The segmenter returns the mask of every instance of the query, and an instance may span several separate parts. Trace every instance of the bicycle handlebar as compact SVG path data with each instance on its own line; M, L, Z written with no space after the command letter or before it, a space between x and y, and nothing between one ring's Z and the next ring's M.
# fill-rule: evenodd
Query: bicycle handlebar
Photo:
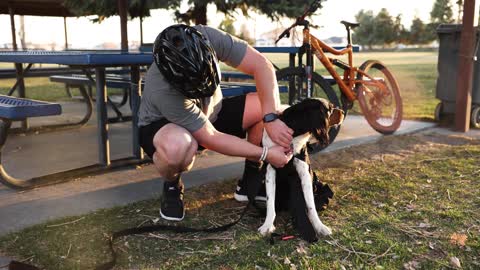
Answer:
M275 45L280 40L286 36L288 38L290 35L290 30L295 27L299 25L299 23L303 22L305 18L306 17L314 13L317 9L321 7L321 3L325 0L314 0L311 4L309 8L307 8L303 14L299 17L297 17L295 23L292 24L292 25L282 32L282 33L275 42Z

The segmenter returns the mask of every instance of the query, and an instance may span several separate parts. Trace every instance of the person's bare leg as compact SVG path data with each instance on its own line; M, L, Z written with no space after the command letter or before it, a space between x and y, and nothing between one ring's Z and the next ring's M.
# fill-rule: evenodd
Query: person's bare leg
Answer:
M260 101L257 93L251 93L246 96L244 112L242 125L243 129L246 129L248 134L247 139L251 143L256 145L260 145L262 138L263 128L263 124L262 120L263 118L262 114Z
M243 118L242 127L247 130L247 140L253 144L260 145L262 139L263 131L263 117L261 109L261 104L257 93L249 93L246 97L244 113ZM280 106L280 112L289 107L289 106L285 104Z
M251 144L260 145L261 143L263 131L262 113L259 99L257 93L251 93L246 96L242 126L243 130L247 130L247 139ZM248 190L258 190L262 184L261 162L254 159L246 159L243 175L238 183L236 192L234 193L234 197L236 200L241 202L248 201ZM256 200L266 200L265 195L255 197Z
M167 124L158 131L154 136L153 143L156 149L153 158L154 164L161 176L165 177L169 181L175 181L181 172L190 170L193 165L198 145L194 138L186 129L174 124Z
M261 108L261 104L257 93L251 93L246 96L242 127L247 130L247 140L253 144L257 145L261 145L264 128L263 121L263 114ZM265 189L259 188L264 178L264 174L261 170L262 163L257 160L250 159L246 159L243 175L239 181L237 187L234 197L237 201L248 201L247 194L247 190L259 190L255 199L258 200L266 201ZM288 107L288 105L281 105L280 111L282 111Z
M190 170L193 165L198 145L196 141L186 129L174 124L167 124L158 131L154 136L153 143L156 149L153 158L155 166L160 174L166 179L163 190L161 201L160 214L162 218L173 221L178 221L183 220L185 213L183 200L184 186L181 180L181 173Z

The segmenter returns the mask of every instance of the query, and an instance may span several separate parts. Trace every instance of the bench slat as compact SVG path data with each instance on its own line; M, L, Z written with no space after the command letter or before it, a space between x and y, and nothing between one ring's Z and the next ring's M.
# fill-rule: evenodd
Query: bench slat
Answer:
M58 115L62 112L60 104L28 99L19 98L10 96L0 95L0 117L12 120L19 120L31 117L47 116L54 115Z

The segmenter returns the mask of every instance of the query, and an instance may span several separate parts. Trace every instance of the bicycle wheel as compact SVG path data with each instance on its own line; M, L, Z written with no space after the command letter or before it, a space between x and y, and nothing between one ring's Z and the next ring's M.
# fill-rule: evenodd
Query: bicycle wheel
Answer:
M283 85L288 87L288 103L291 105L301 100L306 97L305 91L306 87L306 79L305 69L298 67L294 68L286 68L278 70L276 74L279 85ZM329 83L320 75L316 73L313 73L312 79L313 89L311 97L324 98L328 100L337 107L341 109L339 98ZM318 152L327 147L316 143L309 143L308 148L310 154ZM338 127L329 129L329 138L331 144L338 134L340 127L339 125ZM344 111L346 116L347 111L345 107Z
M358 68L369 76L365 76L360 72L357 73L357 80L379 80L384 87L375 84L359 83L355 86L360 107L367 121L373 129L383 134L393 134L399 127L402 120L403 109L401 97L398 84L391 72L381 62L374 60L368 60Z

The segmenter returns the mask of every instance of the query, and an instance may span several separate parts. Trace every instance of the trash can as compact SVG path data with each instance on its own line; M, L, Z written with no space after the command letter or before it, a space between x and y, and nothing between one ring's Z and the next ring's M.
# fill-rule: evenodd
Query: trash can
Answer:
M437 29L439 40L438 69L438 75L436 89L436 98L442 101L437 106L435 110L435 117L437 121L442 121L442 118L452 117L456 109L456 101L457 77L458 63L462 25L458 24L441 24ZM474 62L472 89L472 100L471 123L473 127L480 127L480 50L478 50L478 43L480 40L478 37L478 28L477 31L477 40L475 48L476 56L478 60Z

